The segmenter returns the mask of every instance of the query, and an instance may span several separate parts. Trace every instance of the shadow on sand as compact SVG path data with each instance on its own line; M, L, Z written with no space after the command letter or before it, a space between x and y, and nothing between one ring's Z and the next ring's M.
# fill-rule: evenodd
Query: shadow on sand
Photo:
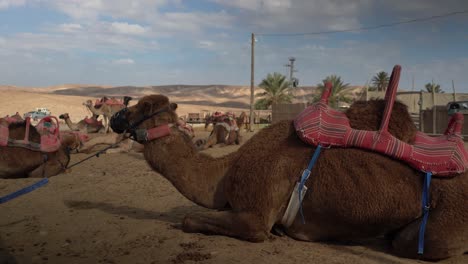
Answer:
M117 206L109 203L99 202L82 201L72 200L67 200L63 202L67 207L72 208L76 210L84 210L95 209L100 210L107 213L115 215L121 215L125 216L129 218L138 219L154 219L166 222L173 224L180 223L183 217L187 214L207 210L194 205L192 206L181 206L175 207L166 212L151 211L139 208L127 206Z

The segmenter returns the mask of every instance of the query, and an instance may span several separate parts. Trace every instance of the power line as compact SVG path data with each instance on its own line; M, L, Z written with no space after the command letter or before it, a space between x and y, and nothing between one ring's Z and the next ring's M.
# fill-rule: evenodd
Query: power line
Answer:
M451 16L468 13L468 10L464 10L462 11L457 11L449 13L414 19L384 24L374 26L370 26L350 29L339 30L323 31L303 33L255 33L255 35L262 36L298 36L315 35L330 34L348 32L358 31L371 30L388 27L399 26L397 25L407 24L432 20L438 19Z

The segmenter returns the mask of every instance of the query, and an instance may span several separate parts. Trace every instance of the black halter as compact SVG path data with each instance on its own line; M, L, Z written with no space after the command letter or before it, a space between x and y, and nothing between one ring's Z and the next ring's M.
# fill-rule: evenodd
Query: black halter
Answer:
M161 113L169 111L169 107L165 107L161 109L148 115L144 115L138 120L132 123L131 123L126 119L125 114L128 112L128 108L125 108L116 113L111 119L111 126L114 131L118 133L131 133L132 137L130 138L134 137L134 133L137 127L145 121Z

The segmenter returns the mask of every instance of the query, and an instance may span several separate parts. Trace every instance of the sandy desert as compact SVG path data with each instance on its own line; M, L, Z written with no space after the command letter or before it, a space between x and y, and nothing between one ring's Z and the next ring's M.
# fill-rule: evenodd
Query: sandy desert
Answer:
M0 263L194 263L409 263L423 263L423 261L399 258L391 254L390 244L382 238L341 244L301 242L284 236L272 235L268 241L260 243L251 243L228 237L185 233L180 230L180 223L187 213L208 210L194 204L179 194L171 184L147 165L141 153L102 154L73 168L70 172L53 177L47 185L4 204L0 205ZM38 107L48 107L55 116L67 112L75 122L90 114L82 104L87 99L97 99L92 95L64 95L53 91L61 91L57 87L52 89L3 87L0 91L0 115L23 113ZM197 94L173 95L179 103L179 115L206 110L211 111L241 111L248 104L248 89L236 89L228 95L220 90L219 95L206 95L202 100L213 105L192 103ZM20 179L10 180L0 179L0 197L38 181L38 179ZM214 156L221 156L237 150L239 146L228 146L209 149L204 152ZM440 263L468 263L468 254L439 262ZM209 132L197 127L196 138L206 138ZM72 154L71 164L89 155L88 154ZM221 106L224 98L230 98L231 106ZM244 132L244 142L255 133Z

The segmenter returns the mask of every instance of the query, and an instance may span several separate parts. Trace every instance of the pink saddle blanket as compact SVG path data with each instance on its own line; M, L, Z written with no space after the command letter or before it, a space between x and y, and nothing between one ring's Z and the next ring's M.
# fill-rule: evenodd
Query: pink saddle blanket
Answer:
M21 140L17 140L9 138L9 125L8 121L4 119L0 119L0 146L5 147L7 146L12 147L21 147L30 149L35 151L48 152L54 152L58 150L61 146L61 139L59 131L59 124L57 118L49 116L40 120L40 121L35 128L40 135L40 143L30 142L29 140L30 120L29 116L25 121L25 137Z
M445 134L439 137L431 137L421 132L417 132L414 144L410 145L396 138L388 132L387 128L396 94L399 75L401 70L400 66L395 66L386 95L386 106L381 126L379 131L369 131L352 129L348 119L344 113L334 110L328 106L328 98L332 89L331 84L327 83L321 100L305 109L294 121L295 128L298 135L304 142L313 145L344 147L355 147L374 151L402 161L418 170L441 176L447 176L465 172L468 166L468 153L465 148L461 135L461 131L463 124L463 115L459 113L453 114Z
M98 121L97 119L91 118L84 118L85 123L89 125L99 126L103 126L102 121Z
M96 99L94 107L98 108L102 106L103 104L110 105L120 105L125 106L123 102L123 101L114 98L110 98L104 97L100 99Z

